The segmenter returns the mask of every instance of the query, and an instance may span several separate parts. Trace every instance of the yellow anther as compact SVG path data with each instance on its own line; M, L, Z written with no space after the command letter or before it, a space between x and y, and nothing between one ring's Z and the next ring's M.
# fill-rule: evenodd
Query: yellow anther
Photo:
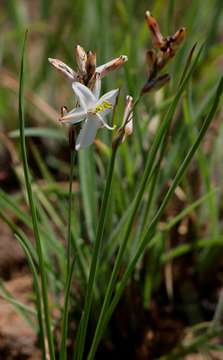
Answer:
M99 113L102 112L107 109L112 109L112 104L109 102L105 100L101 103L101 104L96 106L95 111L95 113Z

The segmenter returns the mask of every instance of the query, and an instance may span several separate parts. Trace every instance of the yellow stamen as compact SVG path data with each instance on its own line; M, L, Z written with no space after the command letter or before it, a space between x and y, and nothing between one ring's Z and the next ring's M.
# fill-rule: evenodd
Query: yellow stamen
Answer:
M112 109L112 104L109 102L105 100L101 103L101 104L96 106L95 111L95 113L99 113L102 112L107 109Z

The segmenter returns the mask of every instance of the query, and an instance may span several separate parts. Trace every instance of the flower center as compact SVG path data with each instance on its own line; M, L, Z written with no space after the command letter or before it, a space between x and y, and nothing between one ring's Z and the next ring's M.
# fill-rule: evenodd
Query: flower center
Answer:
M105 100L101 103L101 104L96 106L95 109L95 114L98 113L102 112L107 109L112 109L112 104L109 102Z

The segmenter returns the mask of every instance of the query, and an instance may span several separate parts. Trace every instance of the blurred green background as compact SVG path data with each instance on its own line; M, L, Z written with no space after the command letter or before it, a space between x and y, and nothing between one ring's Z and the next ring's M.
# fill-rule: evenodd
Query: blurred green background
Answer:
M202 1L196 0L185 4L179 1L137 1L133 0L101 1L91 0L61 1L45 0L41 1L3 0L0 5L0 19L1 25L0 54L1 76L0 111L1 121L3 129L11 130L15 128L17 123L16 92L22 40L26 29L30 30L29 34L27 78L27 89L47 103L45 107L38 103L38 99L29 98L29 109L31 116L30 122L45 124L54 118L53 109L58 110L62 104L72 105L72 95L68 92L66 82L63 77L55 73L48 63L47 57L56 57L74 67L74 45L81 44L84 48L93 50L97 52L98 65L110 59L123 53L128 55L129 59L124 71L117 72L102 83L105 88L116 86L126 86L130 92L136 93L145 76L144 51L151 44L148 30L144 20L144 12L149 9L158 20L162 31L164 35L172 34L181 26L187 26L187 37L183 49L172 67L175 79L179 76L185 57L194 42L202 43L207 40L206 51L199 77L202 83L194 95L201 101L218 78L221 71L222 35L222 2L218 0L210 1L206 0Z

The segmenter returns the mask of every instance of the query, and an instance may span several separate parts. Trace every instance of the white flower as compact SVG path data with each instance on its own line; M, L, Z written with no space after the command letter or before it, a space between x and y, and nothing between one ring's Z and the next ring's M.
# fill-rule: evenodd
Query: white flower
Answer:
M84 120L84 124L78 136L75 149L78 151L79 149L84 148L92 144L95 138L98 128L105 127L110 130L114 129L107 124L104 117L114 109L119 91L119 89L114 90L110 91L104 95L99 99L100 93L101 81L98 75L94 88L92 91L84 85L78 82L73 82L72 87L78 101L79 106L75 108L60 119L63 124L72 125L76 124Z

